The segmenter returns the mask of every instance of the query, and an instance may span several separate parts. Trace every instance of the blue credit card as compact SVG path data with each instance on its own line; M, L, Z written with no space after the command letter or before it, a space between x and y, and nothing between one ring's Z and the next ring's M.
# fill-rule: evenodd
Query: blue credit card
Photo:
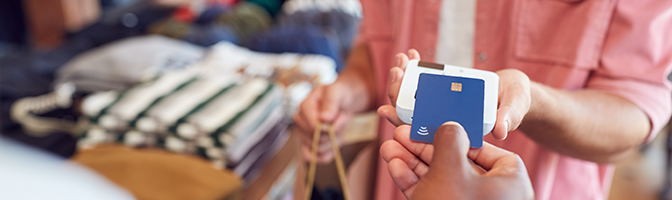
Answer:
M411 132L411 139L417 141L432 143L437 129L444 123L450 121L455 121L462 125L467 132L471 147L481 148L483 144L483 126L484 104L484 81L480 79L421 73L418 82Z

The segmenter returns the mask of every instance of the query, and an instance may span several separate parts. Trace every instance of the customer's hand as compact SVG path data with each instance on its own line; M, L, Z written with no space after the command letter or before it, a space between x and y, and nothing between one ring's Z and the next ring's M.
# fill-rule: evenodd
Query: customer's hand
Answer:
M319 87L313 90L301 104L298 112L293 117L294 121L297 126L302 143L302 153L305 159L309 160L311 156L312 143L313 139L314 131L318 122L332 124L336 129L338 144L340 145L342 141L341 136L344 128L353 113L348 111L349 104L352 104L352 99L348 100L350 94L348 94L349 90L340 83L336 82L333 84ZM327 130L322 129L318 148L317 159L317 163L327 163L331 161L334 156Z
M352 49L345 67L335 82L329 85L318 87L310 93L300 106L299 110L294 117L294 121L298 128L299 134L302 141L302 151L305 158L310 160L312 147L312 140L315 128L319 122L333 125L336 129L337 142L340 147L342 144L342 133L347 123L353 114L373 109L374 108L376 83L372 77L374 76L370 58L368 46L364 44L359 44ZM327 130L322 129L318 148L317 161L320 163L327 163L333 160L334 155Z
M447 122L438 129L434 139L434 145L410 140L410 126L406 125L399 126L395 131L393 140L386 141L381 147L380 152L382 157L388 164L388 169L395 182L408 199L534 199L534 193L525 167L521 159L517 155L484 142L483 148L475 149L469 149L469 141L463 127L455 122Z
M531 102L530 87L530 81L527 75L520 71L515 69L505 69L496 72L500 78L499 85L498 105L497 116L495 126L492 132L494 138L502 140L506 138L509 131L516 130L529 110ZM397 117L395 106L405 69L405 67L409 59L420 59L418 52L411 48L408 55L401 53L396 55L399 64L390 70L391 78L390 88L388 92L392 105L387 105L381 106L378 110L378 114L385 118L396 126L406 124Z
M342 134L348 122L353 114L361 112L371 108L374 96L374 83L370 80L370 66L363 64L355 59L355 61L349 60L350 66L343 71L335 82L329 85L318 87L312 91L302 103L298 111L293 118L299 130L302 142L302 152L305 159L310 159L312 147L312 140L316 126L320 122L324 124L332 124L336 129L336 136L338 145L342 146ZM327 163L332 161L334 156L331 143L326 129L322 127L317 154L317 163ZM367 51L361 48L353 50L360 54Z

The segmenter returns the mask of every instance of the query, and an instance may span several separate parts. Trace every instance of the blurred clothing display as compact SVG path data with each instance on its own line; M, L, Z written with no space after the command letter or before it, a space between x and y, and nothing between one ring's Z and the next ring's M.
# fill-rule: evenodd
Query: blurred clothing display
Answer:
M263 8L269 13L271 17L275 17L280 11L283 4L285 0L246 0L246 2L250 3L255 4Z
M249 149L241 155L241 159L234 163L228 163L226 167L228 169L232 169L237 174L244 178L246 186L253 182L257 179L260 172L266 165L266 163L278 153L279 148L284 146L289 136L287 128L290 123L288 119L284 119L272 127L265 136L261 138L259 142L243 144L238 149ZM247 136L250 137L259 137L257 136ZM247 141L253 141L248 139Z
M353 41L358 31L361 16L343 11L344 10L330 10L324 11L316 8L308 9L303 10L299 10L292 13L289 13L279 16L277 22L279 27L311 27L318 28L327 33L337 36L337 43L341 48L339 50L342 55L347 55L352 46Z
M63 11L63 18L65 26L67 32L74 32L78 31L87 26L94 23L100 18L101 12L101 8L100 1L88 0L62 0L61 3Z
M108 14L104 15L102 20L76 33L69 35L67 40L61 46L46 52L24 49L9 53L0 59L0 95L0 117L2 128L1 134L30 145L56 153L65 157L72 155L74 148L74 138L64 133L54 133L45 137L33 137L25 134L19 125L12 121L9 115L11 104L19 98L41 95L51 92L54 86L54 74L56 70L78 54L101 45L127 37L145 33L146 26L169 15L172 9L163 7L148 7L148 5L138 5L140 6L119 10L119 15ZM129 15L134 16L137 20L134 26L128 27L122 23L122 18Z
M277 16L277 24L268 31L252 39L247 45L251 49L256 51L276 53L287 52L317 54L328 56L335 60L337 64L337 72L341 70L345 60L344 55L348 55L354 37L357 32L361 15L361 7L358 2L348 1L313 1L289 0L283 7L283 11Z
M332 34L331 35L326 33L320 27L298 26L278 26L251 40L248 45L251 50L272 53L280 53L287 52L325 55L335 60L337 64L337 71L341 70L344 61L341 52L342 49L336 36Z
M245 44L249 39L266 30L270 27L273 22L271 15L263 8L256 4L244 2L237 5L229 11L217 18L217 23L229 26L236 34L240 44Z
M2 135L65 157L75 154L74 160L96 171L128 190L138 199L217 199L236 198L240 191L256 180L267 164L288 141L290 118L315 85L325 85L334 81L343 62L342 55L350 46L342 41L351 40L359 19L339 11L334 13L313 11L308 14L288 15L281 10L285 0L214 1L182 7L158 6L150 1L103 1L103 14L99 21L77 32L68 34L61 46L46 52L24 49L0 54L0 80ZM275 16L282 16L284 22L276 25ZM297 19L303 17L317 18L312 21ZM245 48L253 40L252 50Z
M62 101L71 101L75 88L81 86L89 93L80 103L69 102L69 109L81 111L84 117L77 118L76 122L85 122L85 131L78 136L80 151L73 159L101 173L114 182L124 187L141 199L163 199L191 197L228 197L237 195L244 184L230 173L243 178L247 184L254 182L268 161L275 156L288 139L286 132L289 122L288 118L303 100L315 84L328 84L336 79L335 62L328 57L317 55L303 55L291 53L275 54L254 52L227 42L218 43L207 50L160 36L143 36L120 41L80 55L58 72L59 86L56 91L41 96L20 98L17 102L44 102L47 107L19 109L13 107L12 111L22 110L22 117L14 119L24 127L24 131L38 130L45 133L60 131L61 123L43 123L51 117L38 115L44 110L56 108L46 104L62 105ZM125 82L132 87L108 91L103 88L92 88L88 82L115 82ZM191 56L192 64L168 65L161 59ZM113 143L122 144L127 147L107 147ZM222 168L232 169L218 176ZM193 183L194 187L184 187L184 183ZM205 157L211 162L197 161ZM129 59L135 56L142 57L138 59ZM13 106L24 107L22 103ZM106 62L110 65L100 65Z
M212 46L205 56L201 56L198 46L191 52L177 52L177 58L191 55L198 60L187 66L183 64L178 67L151 69L166 63L154 64L152 54L161 54L151 49L166 44L178 45L183 51L194 46L157 36L146 36L125 40L91 52L103 56L102 60L94 61L70 65L59 72L59 76L68 77L55 92L35 97L21 98L12 108L13 119L32 135L42 135L59 131L69 132L78 136L78 146L82 149L89 149L105 143L120 143L130 147L159 148L174 152L199 155L212 161L212 166L217 169L228 168L247 180L253 180L257 171L274 155L287 138L285 132L289 123L289 118L316 84L328 84L336 79L335 64L332 59L319 55L302 55L290 53L279 54L259 53L225 42ZM70 109L81 111L83 116L76 119L76 124L65 126L61 119L39 115L59 107L69 107L73 105L72 99L76 86L82 85L87 92L94 92ZM125 82L119 85L120 90L103 90L107 88L92 88L88 82L108 83L112 81ZM106 61L113 64L107 67L87 68L89 62L101 63ZM145 57L139 61L121 62L115 60L122 57L129 58L135 56ZM165 47L161 52L170 52L171 48ZM140 53L132 55L138 51L148 51L149 54ZM97 56L82 54L84 58ZM134 85L126 90L125 84ZM167 53L165 58L175 56ZM106 74L115 78L100 76ZM72 84L80 80L79 85Z
M282 12L286 14L292 14L298 11L317 10L321 11L326 12L337 10L341 11L353 16L360 18L362 17L362 6L359 0L287 0L283 5Z
M217 18L221 13L225 12L229 9L231 8L227 7L217 6L213 6L205 9L194 21L195 24L201 24L201 25L210 23L217 19Z
M56 79L54 83L56 85L62 84L68 82L74 83L78 91L88 93L99 91L116 90L125 89L140 82L143 74L147 74L153 71L158 72L183 69L189 64L201 58L204 54L204 48L182 41L172 39L161 36L150 35L144 36L132 37L108 44L88 51L80 54L75 57L56 71Z
M215 24L208 24L210 25L193 26L189 32L183 36L182 35L182 40L195 44L205 46L210 46L222 41L226 41L234 43L239 43L237 37L233 31L229 27Z
M238 36L227 26L214 23L205 24L201 25L197 24L182 23L172 19L170 19L153 24L150 28L150 33L163 35L169 37L183 40L197 45L206 46L210 46L222 41L226 41L234 43L238 43Z
M170 151L200 155L211 160L217 168L223 168L229 163L238 163L251 147L268 134L274 125L278 123L284 118L283 109L280 105L281 95L280 91L266 81L259 79L234 85L232 80L220 76L210 79L188 77L180 78L175 75L166 75L155 82L141 85L121 93L116 97L105 99L101 96L94 95L84 101L84 111L96 125L85 134L78 145L85 148L101 143L118 141L129 146L145 147L146 146L164 148ZM178 83L166 83L172 79L179 79ZM110 100L114 101L108 105L102 104ZM221 79L228 83L219 84ZM99 103L98 107L92 106Z
M92 199L109 200L128 200L135 199L131 194L115 185L98 174L78 164L76 164L55 156L17 143L17 142L4 138L0 136L0 180L0 199L7 200L36 199L69 200L88 200Z
M272 62L283 57L266 54L269 59L264 61L261 55L256 56L260 61L247 64L245 60L234 68L225 69L215 61L206 59L189 69L171 71L164 73L152 81L142 83L126 91L97 93L86 98L83 102L82 112L98 125L88 131L80 141L80 146L88 146L104 142L121 142L131 146L155 146L178 152L197 154L212 160L220 167L227 165L237 165L256 143L263 139L277 123L288 124L284 121L286 110L293 109L287 105L297 104L302 97L291 99L285 98L292 86L304 82L313 84L314 78L285 80L278 81L290 84L279 87L265 79L259 78L250 79L245 77L271 77L275 74L284 70L293 70L298 66L302 67L289 73L297 73L289 77L308 76L321 77L335 77L333 70L334 64L325 58L321 64L314 62L309 66L300 64L302 57L289 58L289 65L282 66L282 63ZM216 59L224 60L237 56L235 52L228 52L225 57ZM218 46L209 58L221 55L216 49L223 48ZM301 93L307 94L311 88L303 88ZM307 68L323 68L316 71ZM238 55L249 51L238 51ZM214 74L211 70L222 70ZM244 74L248 70L255 74ZM206 67L214 67L209 71ZM292 104L287 101L297 101ZM302 72L301 68L308 69ZM327 72L321 74L315 72Z
M72 160L98 172L113 182L125 188L140 200L172 200L195 199L203 200L226 199L237 199L240 195L243 185L241 179L228 170L216 170L205 160L198 157L171 153L156 149L134 149L118 145L109 145L81 151L74 156Z
M53 78L55 70L75 55L80 52L89 47L89 42L76 41L74 42L69 42L65 45L49 52L34 52L24 51L14 52L0 59L0 94L0 117L2 128L1 134L5 136L38 148L44 149L61 156L68 157L74 152L74 138L66 133L58 132L53 133L45 137L33 137L25 134L20 125L14 122L10 116L11 105L18 99L25 97L41 95L51 92L54 78ZM64 114L59 117L65 117L68 114Z
M254 3L242 2L230 8L214 7L210 9L206 9L197 17L193 19L182 16L186 15L180 12L174 13L172 17L156 23L152 24L149 29L150 33L162 35L177 39L181 39L202 46L209 46L221 41L227 41L236 44L246 44L248 40L255 37L269 28L273 22L273 18L266 9L259 4L267 5L265 1Z
M2 93L3 103L8 102L10 103L19 98L29 96L34 96L47 93L52 89L53 74L56 70L76 55L85 51L96 47L119 39L144 33L147 25L157 20L165 17L169 14L171 9L167 8L137 8L124 13L133 15L138 20L134 27L128 27L124 26L121 19L122 15L117 18L111 17L106 17L107 21L102 21L90 26L79 32L71 34L63 45L47 52L33 51L26 49L13 52L0 59L0 68L3 72L0 76L0 93Z
M15 44L27 45L28 37L26 28L27 26L23 6L20 0L6 0L4 1L0 1L0 30L4 30L0 32L0 46L2 46L2 43ZM0 58L2 57L2 53L0 53Z

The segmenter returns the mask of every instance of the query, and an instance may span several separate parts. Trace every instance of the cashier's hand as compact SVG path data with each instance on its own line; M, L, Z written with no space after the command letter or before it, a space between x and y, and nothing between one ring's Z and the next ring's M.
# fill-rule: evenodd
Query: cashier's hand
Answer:
M447 122L438 129L434 139L434 145L410 140L410 125L401 125L394 131L394 140L387 141L381 146L380 153L383 158L388 164L388 169L395 182L408 199L534 199L534 193L525 167L521 159L517 155L484 142L483 148L469 148L469 141L463 127L455 122Z
M529 111L531 102L530 85L529 77L521 71L514 69L505 69L496 72L500 78L499 87L499 93L497 117L495 126L492 132L493 137L497 139L502 140L506 138L508 133L518 128L524 117ZM402 53L397 54L395 58L397 65L390 70L392 81L388 92L392 105L387 105L381 106L378 110L378 114L397 126L405 124L397 115L395 107L402 79L404 75L405 67L410 59L420 59L419 53L412 48L407 55Z

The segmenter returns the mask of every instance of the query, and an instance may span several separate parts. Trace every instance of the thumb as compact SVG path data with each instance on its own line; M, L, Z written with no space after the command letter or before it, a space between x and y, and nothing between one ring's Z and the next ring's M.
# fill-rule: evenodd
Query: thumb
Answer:
M469 149L469 141L466 133L463 127L458 122L445 122L441 127L439 127L435 135L434 142L434 154L430 166L430 170L444 174L449 174L460 173L462 177L466 171L471 169L470 162L467 156Z
M341 108L342 101L340 99L341 95L339 93L337 88L333 88L333 86L328 86L325 91L320 107L320 115L319 117L321 122L330 123L334 122Z

